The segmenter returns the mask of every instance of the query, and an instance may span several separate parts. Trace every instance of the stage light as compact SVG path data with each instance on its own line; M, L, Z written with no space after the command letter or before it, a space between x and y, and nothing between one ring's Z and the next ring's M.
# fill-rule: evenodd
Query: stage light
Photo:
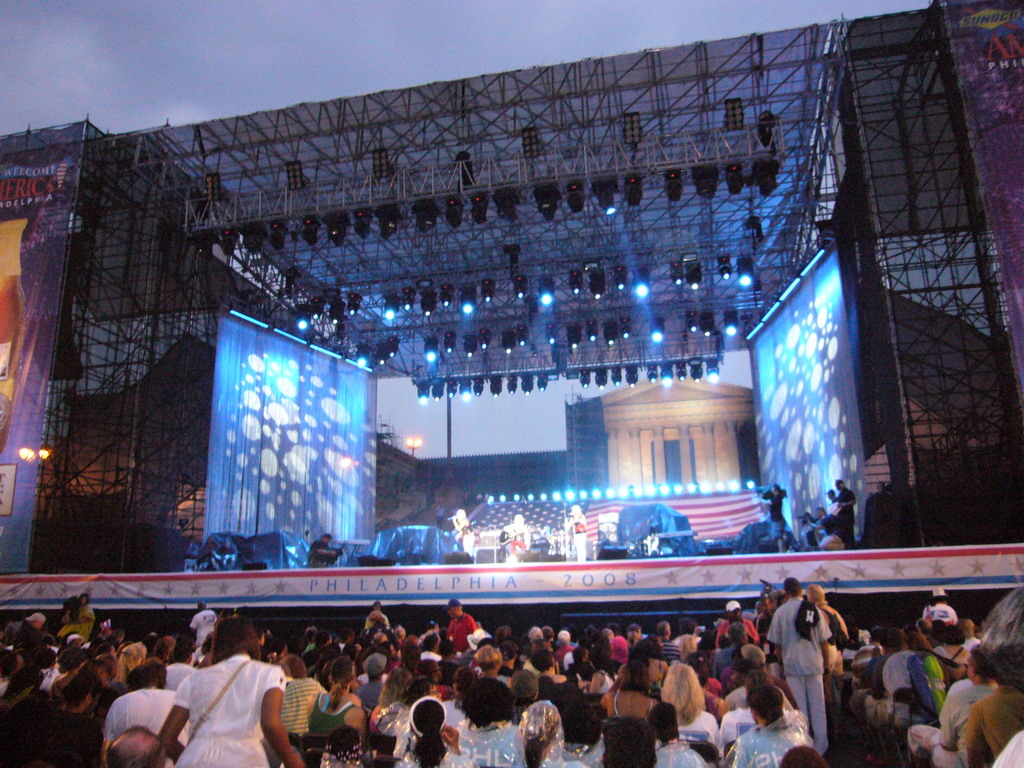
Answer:
M525 347L529 339L529 330L527 325L521 323L516 326L516 339L519 347Z
M205 176L206 197L208 202L221 202L224 198L224 192L221 180L221 175L217 172L207 172Z
M401 308L406 311L411 311L416 301L416 289L412 287L404 287L401 293L402 299Z
M350 225L350 220L348 214L343 211L337 213L329 214L324 217L324 222L327 232L327 239L334 245L339 247L342 245L348 229Z
M561 501L562 497L561 493L557 491L556 491L552 493L552 501L559 502Z
M539 500L542 501L547 501L548 497L546 493L541 493L539 496Z
M478 346L477 334L469 333L464 335L463 340L463 350L467 357L470 358L475 354Z
M546 327L546 336L547 340L550 345L554 345L557 340L557 326L553 323L549 323Z
M506 382L506 388L509 394L515 394L518 388L518 380L517 376L513 374L508 376Z
M597 321L591 319L585 322L585 334L587 339L591 342L596 342L598 333Z
M489 201L487 192L478 192L473 195L471 199L471 217L476 224L482 224L486 222L487 218L488 203Z
M620 317L619 323L621 336L623 340L630 338L631 332L631 319L627 314Z
M691 171L691 176L698 195L706 199L713 199L716 193L719 180L719 169L715 166L694 166Z
M553 221L561 198L561 193L558 186L554 183L540 184L534 188L534 195L536 204L538 210L547 221Z
M618 184L616 179L600 179L593 182L592 187L592 191L598 201L599 206L608 216L616 213L615 196L618 190Z
M643 196L643 176L634 174L626 176L624 183L624 194L627 204L633 208L639 205Z
M740 489L740 485L738 481L732 479L727 485L729 492L738 492Z
M701 284L703 277L702 267L700 263L695 261L687 265L686 269L685 280L692 290L698 290Z
M375 180L384 180L394 175L394 169L390 161L387 148L376 148L371 151L372 165L372 174Z
M567 342L571 350L574 350L578 347L582 340L582 331L580 326L576 324L572 324L567 327L566 336L567 334Z
M308 215L303 220L301 230L301 235L304 241L311 247L317 244L320 222L317 216L313 215Z
M521 386L524 395L529 395L534 388L534 378L533 374L523 374L521 378Z
M759 244L764 241L764 235L761 220L759 216L752 214L744 221L744 227L751 232L751 237L755 244Z
M616 366L610 369L609 375L612 385L616 387L620 386L622 382L622 369Z
M648 365L646 370L648 381L651 383L656 383L659 379L659 375L657 366L652 364L653 365Z
M701 380L703 375L703 370L702 363L698 358L689 362L689 374L691 379L696 382Z
M731 258L728 256L720 256L718 259L718 269L720 277L724 280L728 280L732 278L733 268Z
M368 208L360 208L355 211L353 229L360 238L364 239L369 235L372 218L372 210Z
M276 221L270 223L268 239L272 246L277 250L283 250L285 243L285 236L288 231L287 223L283 221Z
M362 296L357 292L350 292L347 297L346 308L347 313L351 316L353 316L357 314L361 308L362 300Z
M706 367L706 372L709 383L718 383L720 376L719 371L719 367L717 363L708 363Z
M738 316L736 310L725 310L723 313L723 324L726 335L731 336L735 336L738 331Z
M570 289L573 295L578 295L582 292L583 286L583 272L579 269L574 269L570 271L568 280Z
M461 184L463 188L473 186L475 182L475 175L470 153L464 149L455 154L454 160L456 167L460 173Z
M534 494L530 493L525 497L528 502L533 502L534 500Z
M513 290L517 297L517 298L522 299L526 296L528 289L528 280L526 276L520 274L515 276L513 279Z
M382 342L377 344L374 350L374 359L378 365L384 365L390 357L389 350L385 343Z
M652 321L651 328L651 341L655 343L661 343L664 339L664 329L665 327L663 318L659 317L655 317Z
M687 378L686 363L681 361L676 363L674 367L676 377L679 381L683 381Z
M698 317L696 311L691 310L686 312L686 326L689 332L693 333L697 332L699 328Z
M356 349L355 358L355 362L358 367L365 368L369 368L371 360L372 351L368 344L359 344Z
M507 355L510 355L516 345L516 335L514 330L507 329L501 332L501 345Z
M472 286L466 286L461 289L460 298L460 307L463 314L469 316L476 310L476 289Z
M611 268L612 279L612 283L616 290L621 291L625 290L628 284L628 272L625 266L617 265Z
M590 291L594 299L600 299L605 292L606 288L606 281L604 269L599 267L592 267L587 270L589 286Z
M493 196L498 216L510 222L515 222L517 219L516 205L520 204L520 196L517 189L509 187L505 187L495 191Z
M646 270L637 270L635 276L633 287L633 292L636 297L640 299L646 299L650 293L650 280Z
M463 199L459 196L449 196L445 202L445 218L451 228L456 228L461 225L463 218Z
M683 187L682 175L680 169L671 169L664 172L664 181L666 197L671 202L678 202L681 198Z
M296 286L296 282L301 275L301 271L295 267L291 267L283 273L284 279L283 294L289 298L294 292Z
M419 232L428 232L436 227L439 210L436 202L432 199L422 199L414 202L411 207L412 212L415 218L415 224Z
M607 386L608 380L608 373L607 369L599 368L594 373L594 381L599 389L603 389Z
M390 336L385 342L389 358L392 358L396 356L399 350L399 340L397 336Z
M308 329L312 321L312 306L308 303L302 303L296 306L296 311L295 324L298 330L303 331Z
M637 366L633 365L625 366L625 381L630 387L634 387L638 382L638 371Z
M425 316L429 317L437 307L437 294L433 288L424 288L421 292L420 306L421 310Z
M699 324L700 331L708 338L715 329L715 322L714 313L710 311L705 311L700 313Z
M624 143L630 145L634 148L641 143L643 136L643 130L639 112L627 112L623 114L623 121L622 126Z
M685 277L685 272L683 262L680 260L675 260L670 263L669 268L670 278L675 285L679 286L683 284Z
M387 241L398 229L401 218L401 212L397 205L393 204L385 204L377 207L375 213L377 217L380 236Z
M456 334L452 331L446 331L443 336L443 347L446 353L451 354L454 349L456 341Z
M220 231L218 240L221 246L222 251L226 254L230 254L234 252L237 246L238 239L239 235L238 231L232 228L225 228Z
M339 335L343 335L344 321L346 313L345 306L345 302L337 295L333 295L330 301L329 310L328 314L330 319L339 331Z
M472 390L474 395L478 397L482 396L484 389L485 383L483 377L478 377L473 379L472 386Z
M491 278L486 278L481 281L480 296L485 303L489 303L493 300L495 293L495 281Z
M744 121L743 102L741 98L729 98L724 101L725 107L725 130L742 130L744 125Z
M772 193L778 187L777 176L780 166L778 160L771 158L769 159L760 159L754 162L753 169L753 175L762 196L766 196Z
M737 259L736 268L738 282L741 287L748 287L753 284L754 276L754 263L752 257L741 257Z
M757 132L759 140L763 147L775 150L775 137L779 122L779 118L771 112L766 110L759 115Z
M289 191L298 191L302 189L308 184L304 174L301 161L294 160L289 161L285 164L287 187Z
M421 404L425 404L429 402L430 392L430 386L426 383L417 383L417 389L418 399Z
M606 344L609 346L613 346L619 337L619 326L617 322L613 320L606 320L603 326L603 332Z
M546 391L548 383L548 378L547 374L539 374L537 377L537 387L540 392Z
M663 387L669 387L673 384L674 380L673 366L670 364L663 364L661 367L661 383Z
M754 481L752 480L748 480L745 485L747 489L751 490L755 489L756 485Z
M569 182L567 186L567 202L569 209L572 213L579 213L583 210L585 203L585 191L583 182L576 180Z
M554 282L553 278L549 276L545 276L540 279L539 296L539 300L540 304L546 307L552 305L555 299L554 288Z
M438 341L436 337L431 337L424 339L424 357L428 363L432 363L437 362L439 354L438 349Z
M486 328L479 330L478 335L479 345L481 350L486 351L490 345L491 341L491 331Z
M493 397L498 397L502 391L502 379L500 375L492 375L489 380L489 389Z
M583 389L588 389L590 385L591 381L591 375L588 369L584 369L579 372L579 376L578 376L580 384Z
M525 158L534 159L540 156L542 152L542 144L537 127L531 125L522 129L521 136L523 152Z
M725 175L727 187L730 194L739 194L743 191L744 183L744 178L742 165L738 163L732 163L725 166Z
M601 498L603 492L599 489L593 489L591 492L591 496L596 500Z
M439 400L444 396L445 392L445 387L443 382L436 382L431 385L431 395L435 401Z
M442 307L447 308L451 306L454 302L454 297L455 291L454 286L450 283L443 283L440 289L439 297Z
M389 321L394 320L401 306L401 297L397 294L387 294L384 298L384 308L383 315L384 319Z
M455 397L458 392L460 387L458 382L453 379L447 381L446 386L446 393L448 398L451 399Z
M251 253L260 253L263 249L267 235L266 226L261 222L258 222L245 225L241 229L241 237L244 248ZM225 250L225 254L231 251ZM222 250L224 250L223 242L222 244Z

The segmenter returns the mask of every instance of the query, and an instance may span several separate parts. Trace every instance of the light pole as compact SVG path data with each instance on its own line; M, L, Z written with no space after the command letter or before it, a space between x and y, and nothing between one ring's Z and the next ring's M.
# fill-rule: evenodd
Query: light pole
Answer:
M423 443L423 439L420 437L408 437L405 442L406 446L410 451L413 457L415 457L415 453L417 449L421 447Z

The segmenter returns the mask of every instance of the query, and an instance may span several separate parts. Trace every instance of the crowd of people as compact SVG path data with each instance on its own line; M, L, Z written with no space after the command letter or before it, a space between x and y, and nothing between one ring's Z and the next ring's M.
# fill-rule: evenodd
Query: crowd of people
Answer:
M935 768L1004 768L1024 762L1024 587L1006 595L979 629L968 619L961 619L942 594L911 625L860 630L829 603L823 588L788 578L781 590L765 593L750 612L732 600L714 623L682 615L675 626L664 620L646 635L638 624L554 628L534 626L519 634L508 624L486 632L455 598L448 602L448 624L429 623L418 636L391 622L378 602L360 626L306 629L300 638L276 637L243 615L219 615L201 604L189 627L171 635L126 636L107 621L96 627L85 595L61 617L61 631L50 634L46 616L37 612L7 626L0 658L0 768L197 767L355 768L372 764L419 768L704 768L823 768L843 713L850 713L871 749L869 763L881 765L893 758Z

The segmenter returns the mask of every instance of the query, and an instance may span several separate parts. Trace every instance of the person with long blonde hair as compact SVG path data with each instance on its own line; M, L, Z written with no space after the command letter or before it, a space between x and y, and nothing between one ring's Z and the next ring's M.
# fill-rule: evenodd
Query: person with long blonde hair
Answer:
M669 669L662 685L661 700L675 707L679 726L680 736L684 738L699 739L701 734L706 734L706 740L717 743L719 727L714 715L706 711L704 691L693 668L683 663L675 663Z
M128 674L136 667L146 660L148 652L144 644L140 642L136 642L125 646L118 655L115 682L120 683L127 686L127 682Z

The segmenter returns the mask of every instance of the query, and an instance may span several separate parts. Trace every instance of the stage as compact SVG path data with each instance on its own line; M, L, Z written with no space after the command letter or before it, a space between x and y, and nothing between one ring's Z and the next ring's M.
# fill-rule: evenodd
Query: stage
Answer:
M676 598L747 598L762 592L762 580L779 587L786 576L797 576L804 584L820 583L830 591L853 594L927 591L939 586L949 590L1009 589L1024 583L1024 543L982 546L751 555L503 565L411 566L153 574L11 575L0 577L0 610L59 610L66 596L87 591L98 609L188 609L201 600L214 608L368 606L372 601L427 606L455 597L470 605L660 601Z

